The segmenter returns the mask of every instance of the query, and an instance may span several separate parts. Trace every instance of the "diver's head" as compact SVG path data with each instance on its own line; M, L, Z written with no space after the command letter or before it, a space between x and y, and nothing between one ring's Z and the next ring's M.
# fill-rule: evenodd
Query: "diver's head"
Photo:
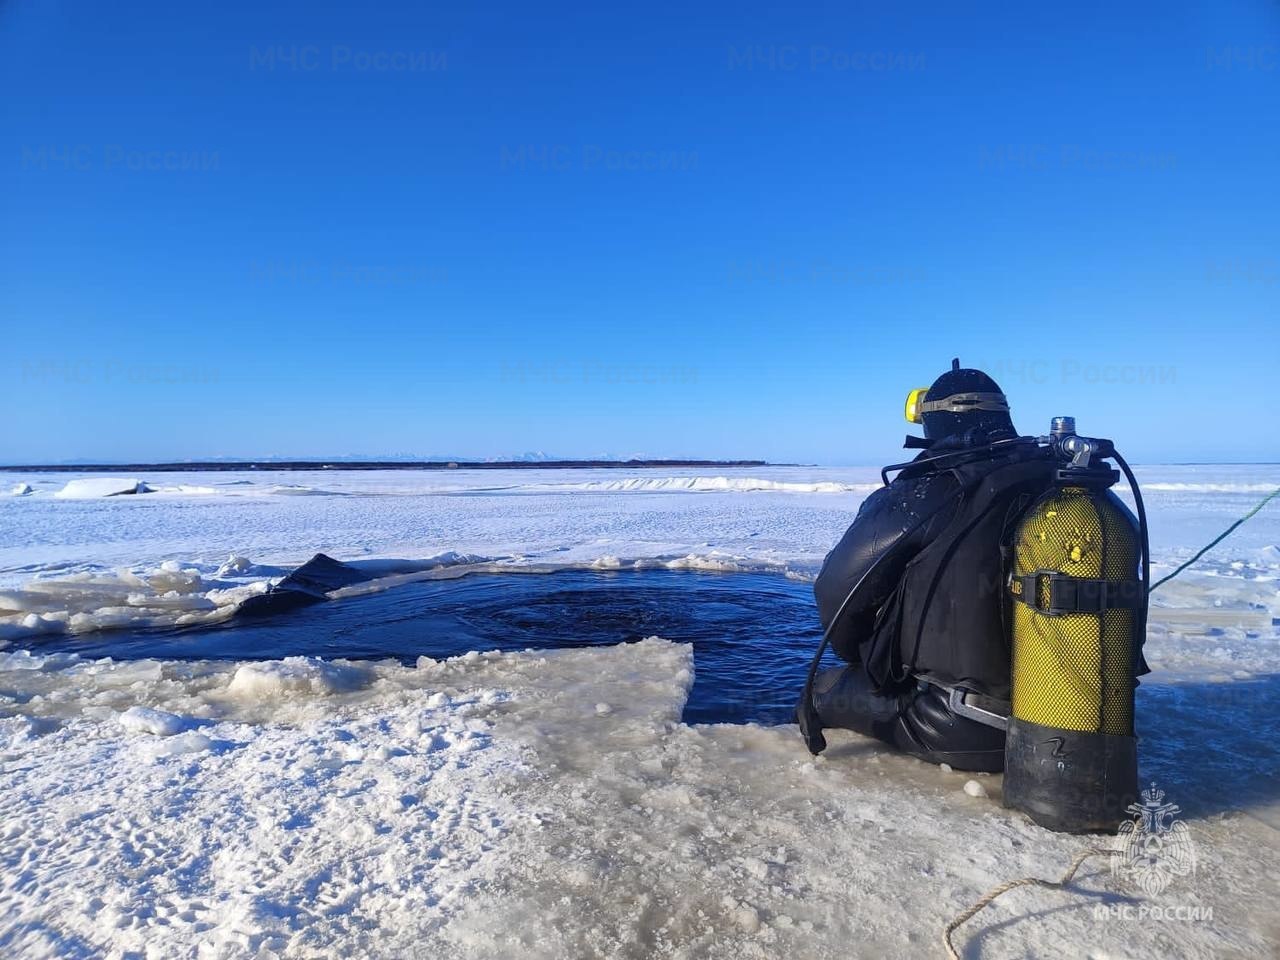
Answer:
M981 370L961 368L956 358L951 369L936 379L928 390L913 390L907 400L907 420L923 425L925 437L931 444L952 437L968 444L981 444L1017 436L1010 416L1008 403L998 384Z

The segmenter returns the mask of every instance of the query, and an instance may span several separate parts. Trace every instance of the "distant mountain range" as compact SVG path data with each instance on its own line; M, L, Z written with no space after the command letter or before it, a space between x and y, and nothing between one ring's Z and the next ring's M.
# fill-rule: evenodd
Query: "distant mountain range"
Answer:
M528 451L521 453L484 457L467 456L459 454L422 454L407 452L385 453L351 453L336 455L291 455L275 454L255 457L236 455L221 455L156 462L201 464L242 463L325 463L330 464L358 462L363 463L397 463L401 462L422 463L545 463L582 461L599 462L635 462L653 459L666 461L672 458L655 458L643 452L624 454L603 453L582 457L566 456L539 451ZM85 458L70 458L43 465L51 468L122 465L139 461L117 460L92 460ZM29 464L0 463L0 468L25 467Z
M219 459L143 463L135 462L88 463L84 462L65 462L54 464L18 464L0 465L0 471L37 473L46 472L91 472L126 471L131 473L197 471L246 471L251 470L312 471L332 469L355 470L389 470L500 469L662 467L667 468L696 467L726 468L768 466L767 460L640 459L560 459L539 454L530 459L449 460L445 459L305 459L261 458L251 460Z

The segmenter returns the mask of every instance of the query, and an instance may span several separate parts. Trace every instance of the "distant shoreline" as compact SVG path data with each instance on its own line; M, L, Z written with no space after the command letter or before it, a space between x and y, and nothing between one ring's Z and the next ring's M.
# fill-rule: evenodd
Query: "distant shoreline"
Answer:
M264 461L204 461L149 463L113 463L0 465L0 471L35 473L125 472L154 473L167 472L306 471L340 470L466 470L533 469L696 468L726 468L791 466L795 464L775 464L762 460L708 460L650 459L621 461L584 459L580 460L514 461L390 461L368 460L346 461L298 460Z

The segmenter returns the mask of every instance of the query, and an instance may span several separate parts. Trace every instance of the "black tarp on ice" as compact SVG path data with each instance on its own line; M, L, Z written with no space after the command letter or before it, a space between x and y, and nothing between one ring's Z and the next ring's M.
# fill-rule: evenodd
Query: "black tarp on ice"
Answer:
M335 560L324 554L317 554L274 586L265 594L250 598L241 605L238 612L242 616L267 616L328 600L332 591L370 580L371 576L354 567Z

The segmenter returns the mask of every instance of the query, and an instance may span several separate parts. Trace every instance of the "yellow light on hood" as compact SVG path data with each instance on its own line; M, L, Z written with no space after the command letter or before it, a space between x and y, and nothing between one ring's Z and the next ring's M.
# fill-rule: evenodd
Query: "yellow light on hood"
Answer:
M919 424L923 422L923 413L921 408L929 388L915 388L907 394L904 411L906 420L914 424Z

